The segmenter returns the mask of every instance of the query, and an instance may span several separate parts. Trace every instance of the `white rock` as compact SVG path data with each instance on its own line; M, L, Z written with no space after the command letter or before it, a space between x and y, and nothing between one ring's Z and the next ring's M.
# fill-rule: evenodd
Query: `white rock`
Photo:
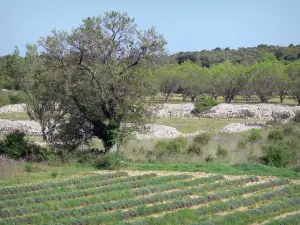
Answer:
M0 108L0 113L5 113L20 112L25 112L26 110L26 104L14 104L12 105L7 105Z
M33 121L29 120L16 120L14 121L10 120L6 120L0 119L0 133L9 133L14 131L17 130L21 131L31 136L37 136L42 135L41 128L38 122Z
M202 113L201 117L214 118L235 118L256 119L288 119L294 117L296 112L300 112L300 106L288 106L276 104L229 104L223 103L214 107L206 113Z
M219 133L233 133L242 132L253 129L254 128L259 129L261 128L266 124L262 123L231 123L227 125L220 130Z
M195 107L193 103L186 103L182 104L167 104L157 105L158 109L155 113L157 117L186 117L193 116L191 113L191 112Z

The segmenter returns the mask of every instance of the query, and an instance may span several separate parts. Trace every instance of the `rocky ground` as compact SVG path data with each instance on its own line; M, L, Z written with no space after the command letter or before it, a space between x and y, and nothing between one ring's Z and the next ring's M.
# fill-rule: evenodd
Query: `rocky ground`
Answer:
M291 106L268 104L257 104L253 105L239 104L219 104L207 112L200 115L200 117L211 118L235 118L258 119L266 120L277 119L286 120L292 118L298 112L300 112L300 106L289 107ZM146 124L142 131L136 132L136 136L140 139L159 138L173 138L181 135L186 136L190 136L203 132L199 131L188 134L182 134L175 128L167 126L155 124ZM6 133L15 130L20 130L24 132L28 135L41 135L41 131L40 126L37 122L21 120L20 121L0 120L0 133ZM166 104L158 105L155 112L158 117L192 117L191 111L195 108L192 103L187 103L185 104ZM233 123L226 126L220 130L220 133L227 133L242 132L254 128L260 128L265 124L261 123ZM10 105L0 108L0 113L23 112L27 109L25 104L17 104L15 105Z
M295 116L295 113L300 112L300 106L288 106L276 104L227 104L223 103L218 105L214 107L209 111L200 115L201 117L212 118L234 118L257 119L263 119L267 120L276 119L280 119L282 120L289 119Z
M259 129L266 125L264 124L266 123L231 123L227 125L220 130L219 133L233 133L242 132L253 129L254 128Z
M0 108L0 114L5 113L21 112L25 112L26 110L26 104L15 104L13 105L7 105Z

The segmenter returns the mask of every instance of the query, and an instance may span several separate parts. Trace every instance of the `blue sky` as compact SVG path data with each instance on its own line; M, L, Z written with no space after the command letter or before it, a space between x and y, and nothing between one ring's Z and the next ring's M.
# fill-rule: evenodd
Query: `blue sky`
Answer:
M70 30L81 23L82 19L91 16L101 15L106 11L112 11L127 12L135 21L140 29L145 29L155 25L158 32L163 34L168 42L167 48L170 53L182 51L197 51L219 47L223 48L228 47L232 48L256 46L262 44L287 46L291 43L300 45L300 0L294 0L195 0L151 0L146 1L138 0L15 0L0 0L0 55L10 54L16 44L19 48L23 56L25 52L25 44L34 43L41 37L50 34L52 28Z

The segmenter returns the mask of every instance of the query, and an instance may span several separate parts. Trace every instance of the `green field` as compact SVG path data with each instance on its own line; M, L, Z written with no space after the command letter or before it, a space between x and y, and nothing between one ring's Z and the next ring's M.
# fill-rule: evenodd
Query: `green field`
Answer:
M285 220L294 225L299 217L300 191L299 180L287 179L274 177L254 176L247 175L237 176L209 174L201 172L133 171L127 171L112 172L86 173L66 179L58 179L31 184L10 186L3 185L0 189L0 224L130 224L259 224L267 223L280 224L271 220Z

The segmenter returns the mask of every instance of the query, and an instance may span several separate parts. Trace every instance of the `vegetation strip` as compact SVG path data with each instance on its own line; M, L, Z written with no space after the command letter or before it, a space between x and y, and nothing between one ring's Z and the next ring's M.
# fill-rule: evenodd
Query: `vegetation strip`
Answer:
M283 213L293 211L296 209L299 209L300 199L299 195L298 197L293 197L281 202L275 202L262 207L249 210L241 212L234 212L230 214L223 216L219 216L213 219L199 222L192 224L205 225L211 225L209 224L216 225L230 224L235 223L241 225L247 224L260 221L271 217L275 215L278 215L278 213Z
M38 184L32 185L21 186L11 187L1 188L0 191L0 196L1 194L0 200L3 200L3 197L7 199L6 195L9 195L17 193L27 192L40 191L40 190L52 188L57 187L64 187L73 185L77 185L85 182L101 180L108 179L110 179L118 177L126 176L129 174L125 172L116 172L118 173L99 175L86 177L76 178L61 181L57 182L49 181L51 182L43 182Z
M268 183L253 185L242 188L233 189L232 191L227 191L219 192L215 194L211 195L203 196L199 198L191 199L186 199L173 202L169 203L153 205L154 206L148 206L142 205L135 209L122 212L117 211L113 213L95 214L92 216L87 217L80 215L75 216L71 219L60 220L61 223L83 224L100 223L113 222L120 221L124 219L128 219L133 218L140 216L144 216L152 214L159 213L165 211L171 211L182 208L186 207L190 207L195 205L202 204L208 202L219 200L223 198L231 198L231 197L251 192L259 190L263 187L268 187L286 184L289 182L286 180L275 180L277 181L272 181ZM46 216L49 217L49 215Z
M88 182L83 184L75 185L68 187L59 187L47 190L42 190L36 193L36 192L23 193L11 195L8 195L9 199L7 200L13 199L17 199L35 197L39 196L55 194L69 192L99 187L118 183L133 181L137 180L142 179L146 176L147 177L153 177L157 175L153 173L150 174L145 174L141 176L131 176L123 178L115 179L111 179L96 181ZM0 204L0 208L1 208L3 207L1 206L6 204L6 202L2 202L2 204Z
M83 199L80 206L88 205L83 208L77 208L69 210L62 211L60 207L60 212L54 216L58 218L62 215L66 216L70 215L70 216L79 214L84 215L83 213L87 211L87 207L89 212L93 213L93 212L110 210L121 209L128 207L132 207L137 206L143 204L148 204L182 197L199 193L202 193L207 190L212 191L210 190L222 189L230 186L234 184L237 185L242 183L255 181L255 178L252 177L248 178L244 178L239 180L227 181L219 183L208 184L198 188L189 189L154 195L149 197L143 198L124 200L119 201L111 203L97 204L93 204L93 202L100 202L98 201L91 201ZM0 215L5 215L2 217L9 217L18 216L51 210L51 205L30 205L25 207L6 210L1 210Z
M68 193L58 194L47 196L42 196L37 198L29 199L24 199L18 200L18 199L8 202L7 201L5 205L2 205L3 208L12 207L22 206L24 205L38 203L42 203L47 201L56 200L61 201L67 199L72 199L76 198L89 196L105 192L111 192L113 191L126 189L133 188L144 187L148 185L158 184L162 182L165 182L174 180L178 180L186 179L190 177L191 176L183 174L181 175L173 175L161 177L150 177L149 179L149 175L142 175L142 177L146 180L143 180L143 179L126 183L120 184L116 184L108 186L104 186L99 188L94 189L90 189Z
M271 221L268 223L264 225L282 225L280 224L289 225L297 225L295 224L299 223L300 219L300 213L296 213L298 214L293 214L283 218Z
M234 199L224 202L220 202L220 201L205 207L201 207L199 210L185 209L171 213L165 215L160 217L156 218L151 217L140 220L134 222L132 221L129 223L120 223L125 225L132 224L132 225L145 224L149 225L156 224L166 224L172 222L172 224L185 224L187 220L191 220L191 216L196 219L205 215L209 214L209 215L224 211L236 209L242 207L246 207L251 206L259 202L264 202L274 200L283 197L281 196L293 195L300 192L300 186L293 185L293 186L282 188L284 189L264 193L249 197L245 198L238 199ZM186 213L182 211L190 211Z

